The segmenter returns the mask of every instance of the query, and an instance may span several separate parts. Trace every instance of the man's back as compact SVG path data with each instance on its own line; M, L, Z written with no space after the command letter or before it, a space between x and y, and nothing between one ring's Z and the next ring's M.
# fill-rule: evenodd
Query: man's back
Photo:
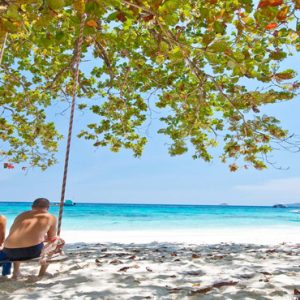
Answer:
M15 221L11 227L9 235L5 241L4 247L9 248L17 248L30 247L38 244L44 241L47 234L49 238L55 236L56 218L52 215L47 212L43 211L36 210L32 210L23 213L16 217Z

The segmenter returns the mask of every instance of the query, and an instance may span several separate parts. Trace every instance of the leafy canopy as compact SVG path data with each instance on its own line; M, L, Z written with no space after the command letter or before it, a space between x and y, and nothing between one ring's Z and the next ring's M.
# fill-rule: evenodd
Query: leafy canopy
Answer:
M139 157L147 140L143 127L151 116L151 107L161 111L162 128L158 132L170 138L169 154L180 155L193 148L193 158L212 161L211 149L219 144L223 148L222 161L230 161L230 170L235 171L242 160L258 169L266 168L267 154L273 149L273 143L287 143L288 132L280 127L278 119L260 113L260 106L293 99L300 84L294 79L296 75L293 70L281 70L280 63L288 56L300 49L300 24L298 20L300 1L266 0L257 1L245 0L185 0L89 0L85 3L81 0L9 0L0 2L0 35L2 42L7 38L1 69L0 96L0 155L12 162L28 161L33 165L44 169L55 162L54 155L61 137L54 124L47 119L47 109L59 101L65 101L71 94L73 84L72 73L74 67L75 47L77 41L81 16L84 11L87 15L84 29L83 58L93 57L91 71L81 72L78 93L80 98L79 109L93 113L96 121L84 127L78 136L92 141L94 147L109 146L113 152L123 148L130 149ZM247 87L251 81L258 87L254 90Z

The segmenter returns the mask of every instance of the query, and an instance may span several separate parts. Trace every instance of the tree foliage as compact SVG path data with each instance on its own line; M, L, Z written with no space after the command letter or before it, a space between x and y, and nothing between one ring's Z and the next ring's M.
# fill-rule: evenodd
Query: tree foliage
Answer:
M149 116L149 111L154 104L161 112L161 120L164 124L158 132L170 138L169 154L178 156L193 148L193 158L212 161L211 149L219 144L223 148L222 161L230 161L230 170L235 171L242 160L258 169L266 168L266 156L272 149L272 143L285 143L289 133L281 127L277 119L260 113L260 106L293 99L299 87L294 70L282 70L280 64L288 56L300 49L300 23L299 19L300 1L266 0L257 1L247 0L204 0L87 0L43 0L1 1L0 35L3 42L7 33L7 41L1 68L0 101L1 108L0 125L1 155L15 162L29 161L33 165L45 168L55 162L53 154L56 150L60 136L52 122L47 121L47 108L71 95L73 82L72 74L80 21L83 11L87 14L84 31L83 58L93 57L93 68L88 72L81 72L78 93L80 99L79 109L89 111L97 116L97 121L82 129L78 136L92 141L95 147L109 146L113 152L123 148L132 149L135 156L140 156L147 139L142 129ZM257 88L248 88L251 81Z

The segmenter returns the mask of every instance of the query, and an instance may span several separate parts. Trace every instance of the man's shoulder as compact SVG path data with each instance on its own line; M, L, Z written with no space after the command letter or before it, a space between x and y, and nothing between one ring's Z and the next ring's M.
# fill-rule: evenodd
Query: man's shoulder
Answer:
M52 214L48 212L41 212L43 213L38 213L37 215L51 219L56 219L56 217Z
M56 226L57 221L56 216L52 215L54 214L47 213L46 217L47 215L48 224L51 226Z
M52 220L56 221L56 219L57 219L55 215L49 213L50 216Z
M6 217L4 215L0 215L0 221L6 221Z
M51 220L56 220L56 216L52 214L47 212L46 214L45 212L45 216Z

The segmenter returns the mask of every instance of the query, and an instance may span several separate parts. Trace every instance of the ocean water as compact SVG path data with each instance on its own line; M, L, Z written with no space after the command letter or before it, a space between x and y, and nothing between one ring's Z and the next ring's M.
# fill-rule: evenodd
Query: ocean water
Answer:
M64 207L63 226L63 230L126 230L158 230L191 229L246 228L288 228L286 227L300 228L300 214L293 212L297 209L291 208L283 208L240 206L176 205L150 205L128 204L95 204L79 203L75 206L69 207ZM15 217L20 213L30 209L31 203L25 202L0 202L0 214L5 215L8 219L8 225L10 225ZM58 216L58 206L51 206L50 212Z

